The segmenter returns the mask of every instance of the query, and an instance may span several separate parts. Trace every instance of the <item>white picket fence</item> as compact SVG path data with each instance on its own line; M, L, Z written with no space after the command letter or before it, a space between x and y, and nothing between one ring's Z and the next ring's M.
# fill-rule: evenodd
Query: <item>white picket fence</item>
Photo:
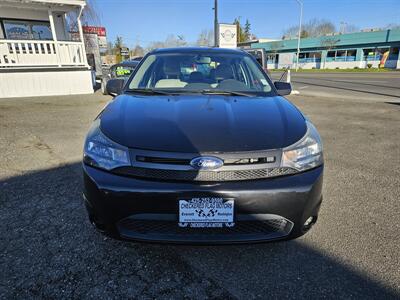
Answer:
M61 41L25 40L0 40L0 68L15 67L45 67L56 66L60 67L71 66L87 66L83 43L79 42Z

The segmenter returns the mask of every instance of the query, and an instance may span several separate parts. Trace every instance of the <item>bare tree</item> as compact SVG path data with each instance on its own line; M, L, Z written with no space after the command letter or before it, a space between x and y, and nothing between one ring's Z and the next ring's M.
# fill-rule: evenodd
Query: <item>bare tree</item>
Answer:
M151 43L147 46L149 47L146 47L145 51L146 53L151 51L155 49L164 48L165 48L165 44L164 42L156 41Z
M146 47L145 51L146 53L152 50L160 48L180 47L184 47L188 44L184 36L180 35L176 36L172 34L169 34L163 43L162 41L156 41L151 43Z
M140 57L144 56L144 50L142 46L141 48L141 46L137 44L134 48L135 49L131 50L131 53L130 53L132 57Z
M171 34L169 35L168 35L164 43L165 45L165 47L182 47L187 45L187 43L184 37L185 36L180 35L174 36L176 35Z
M212 30L209 30L205 29L201 31L196 42L196 44L197 46L210 47L214 45L214 34Z
M81 23L84 25L92 25L99 26L101 23L100 17L98 13L98 11L95 0L87 0L86 6L85 6L81 16ZM66 20L68 28L70 32L78 32L78 25L77 21L79 12L76 10L72 11L71 11L66 14Z
M102 23L101 22L99 14L99 10L97 7L96 1L94 0L86 0L86 5L83 11L82 16L82 24L88 25L89 24L93 25L98 26Z
M396 29L400 29L400 24L392 23L388 24L385 28L385 29L389 29L393 30Z
M359 27L353 24L343 23L343 30L342 28L341 33L352 33L360 31Z
M330 36L332 37L322 37L320 41L321 46L327 49L327 51L328 51L336 47L336 46L340 41L341 40L334 36ZM325 57L323 68L325 68L325 65L326 59Z
M331 33L335 33L336 29L335 25L331 22L323 19L321 20L314 18L305 23L302 28L301 35L302 38L309 37L316 37L325 35ZM298 26L292 26L285 30L283 34L286 39L289 38L296 38L298 34L299 28Z
M283 33L282 39L291 39L297 37L298 31L298 26L292 26L288 28L287 28Z
M328 34L333 33L337 30L336 29L335 25L331 22L326 20L322 20L320 21L316 20L315 25L315 27L311 27L308 29L311 33L312 31L312 36L316 37L317 36L322 36Z

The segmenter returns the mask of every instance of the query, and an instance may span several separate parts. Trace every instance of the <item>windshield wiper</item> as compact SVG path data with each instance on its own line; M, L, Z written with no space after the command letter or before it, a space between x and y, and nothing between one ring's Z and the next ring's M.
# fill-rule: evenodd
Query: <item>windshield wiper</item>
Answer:
M238 96L251 97L255 97L256 95L243 92L232 91L220 90L213 90L205 89L200 91L202 92L200 93L205 94L212 94L229 95Z
M174 92L162 91L163 90L153 89L138 88L134 89L130 89L125 92L138 93L142 94L159 95L170 95L175 94Z

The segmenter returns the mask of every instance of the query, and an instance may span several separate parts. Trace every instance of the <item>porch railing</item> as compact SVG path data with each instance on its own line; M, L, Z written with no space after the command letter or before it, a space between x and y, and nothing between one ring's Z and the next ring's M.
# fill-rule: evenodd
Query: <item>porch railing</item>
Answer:
M0 68L19 67L54 67L77 66L87 66L83 43L79 42L62 41L26 40L0 40Z

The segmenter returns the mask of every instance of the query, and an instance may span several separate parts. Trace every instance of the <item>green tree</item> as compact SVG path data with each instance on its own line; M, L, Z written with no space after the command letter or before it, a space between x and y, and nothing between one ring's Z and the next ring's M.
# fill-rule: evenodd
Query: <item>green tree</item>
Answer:
M234 24L237 26L237 42L239 43L247 41L245 30L245 28L241 25L240 21L241 17L236 17L233 23Z
M245 41L247 41L251 40L251 25L248 19L246 19L246 22L244 28Z
M123 38L121 36L117 36L114 45L114 49L113 49L116 54L116 62L119 63L122 61L121 48L122 46L123 48Z
M123 38L121 36L117 36L115 42L114 46L115 48L119 48L123 47Z

